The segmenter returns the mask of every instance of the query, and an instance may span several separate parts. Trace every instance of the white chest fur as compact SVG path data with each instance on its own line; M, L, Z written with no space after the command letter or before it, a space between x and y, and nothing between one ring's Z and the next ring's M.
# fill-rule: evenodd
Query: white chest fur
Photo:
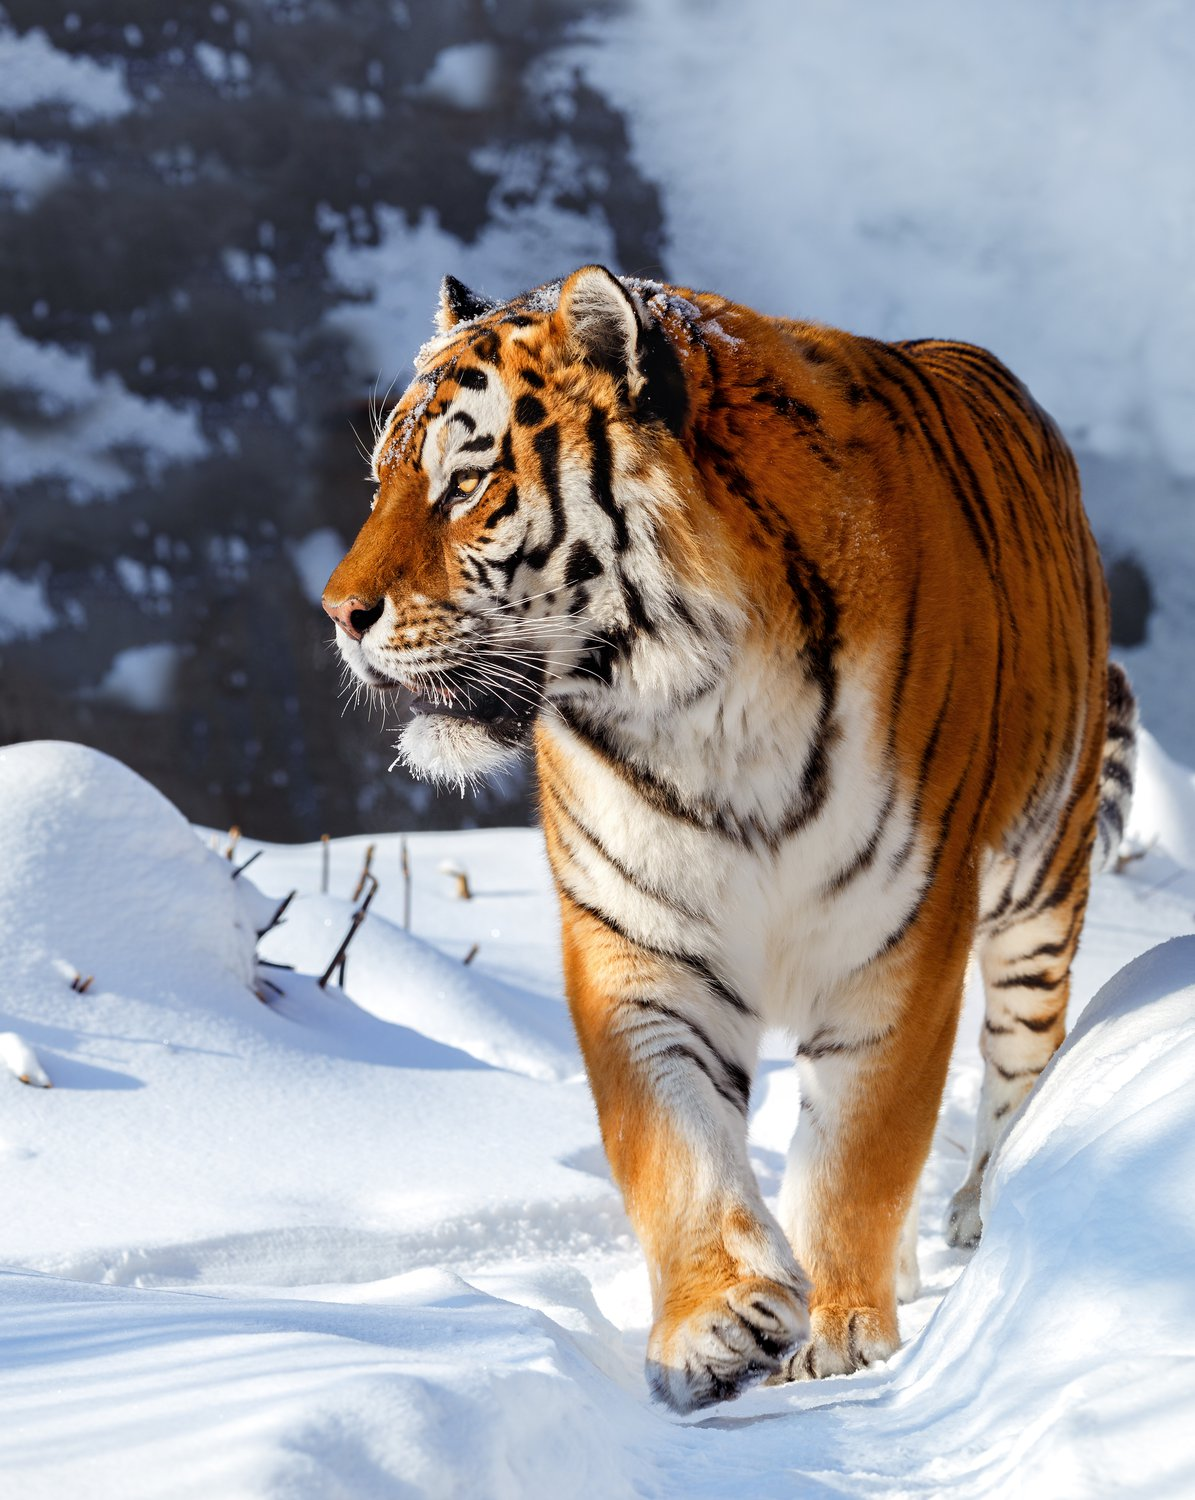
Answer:
M863 672L840 674L828 747L826 789L812 817L798 817L804 774L818 726L819 696L813 687L765 663L728 676L694 703L659 718L625 716L613 730L626 764L621 768L560 720L548 720L547 733L570 770L568 798L577 823L567 837L568 869L560 873L574 895L635 939L657 949L699 956L736 990L766 1023L805 1033L899 924L925 880L925 856L916 839L909 845L913 811L884 755L887 733ZM576 836L579 824L593 837Z

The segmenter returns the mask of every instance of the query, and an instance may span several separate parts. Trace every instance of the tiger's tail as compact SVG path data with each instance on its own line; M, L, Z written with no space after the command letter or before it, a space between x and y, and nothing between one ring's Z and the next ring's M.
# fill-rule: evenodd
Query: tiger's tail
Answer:
M1109 662L1107 674L1107 728L1100 777L1096 841L1092 863L1093 871L1097 873L1110 867L1115 862L1123 835L1132 798L1137 755L1138 706L1126 673L1116 662Z

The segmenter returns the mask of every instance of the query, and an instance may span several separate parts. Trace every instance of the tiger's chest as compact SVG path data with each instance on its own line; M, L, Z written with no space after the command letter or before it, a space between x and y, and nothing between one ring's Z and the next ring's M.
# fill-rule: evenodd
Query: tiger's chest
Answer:
M737 675L717 690L655 722L602 728L578 715L550 721L543 728L550 752L539 757L545 809L557 830L555 878L572 897L648 948L698 957L732 984L769 1024L799 1026L804 1014L880 948L924 878L925 864L914 809L884 755L885 733L865 671L841 676L831 723L824 722L816 693L766 673Z

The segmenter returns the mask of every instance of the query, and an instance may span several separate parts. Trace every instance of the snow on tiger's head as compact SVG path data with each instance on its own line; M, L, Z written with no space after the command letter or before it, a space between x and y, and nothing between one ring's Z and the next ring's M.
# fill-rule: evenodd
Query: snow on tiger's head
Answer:
M418 774L463 785L506 765L523 745L544 702L631 685L667 696L684 690L693 624L681 576L700 569L684 502L694 483L681 441L691 414L683 366L684 330L699 309L666 289L618 279L602 267L585 267L566 279L497 306L446 277L434 337L417 355L415 378L381 428L373 457L374 503L358 537L330 579L323 599L351 680L413 713L399 738L399 758Z

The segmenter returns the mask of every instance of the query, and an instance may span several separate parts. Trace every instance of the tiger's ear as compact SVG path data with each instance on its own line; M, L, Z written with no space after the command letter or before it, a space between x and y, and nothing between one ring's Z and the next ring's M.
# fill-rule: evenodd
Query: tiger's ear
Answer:
M445 333L458 324L481 316L494 310L500 304L473 291L453 276L447 274L441 282L439 306L436 315L436 325L438 332Z
M570 341L581 358L624 379L632 399L636 396L643 382L640 360L641 336L650 319L641 301L603 266L591 265L579 269L565 280L560 291L559 311Z
M609 371L624 382L632 411L640 421L659 421L678 437L684 435L689 419L689 392L679 357L660 323L654 319L642 300L604 267L593 265L578 270L562 284L558 308L570 341L581 359Z

